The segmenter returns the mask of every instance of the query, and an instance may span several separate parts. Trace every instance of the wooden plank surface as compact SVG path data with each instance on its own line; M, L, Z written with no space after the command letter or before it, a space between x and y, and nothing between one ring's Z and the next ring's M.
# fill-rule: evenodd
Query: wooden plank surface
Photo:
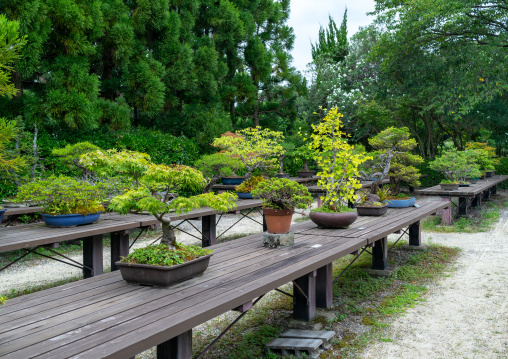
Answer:
M308 222L292 226L296 233L294 246L280 249L269 249L262 246L262 235L258 234L214 246L215 251L207 271L201 276L166 289L127 285L116 272L21 297L8 301L0 313L0 357L30 357L126 358L167 340L275 288L315 270L364 246L382 234L382 226L387 231L393 231L399 226L413 223L426 214L432 213L449 204L440 202L431 202L416 208L391 210L382 217L362 217L358 220L365 229L333 230L309 227ZM367 230L367 225L372 226L373 230ZM309 235L311 229L316 231Z
M308 186L307 189L312 193L324 193L324 192L321 187L322 186L314 185L312 186ZM362 188L371 188L374 181L361 181ZM391 183L389 179L383 179L385 180L381 181L381 185L387 184Z
M26 214L31 213L42 212L43 208L41 207L18 207L14 208L10 207L4 207L7 211L5 212L4 217L5 218L9 216Z
M418 190L417 194L424 196L436 196L459 197L473 197L494 186L508 179L508 175L497 175L492 177L477 181L477 183L467 187L460 187L456 190L451 191L447 190L442 190L439 185L420 190Z

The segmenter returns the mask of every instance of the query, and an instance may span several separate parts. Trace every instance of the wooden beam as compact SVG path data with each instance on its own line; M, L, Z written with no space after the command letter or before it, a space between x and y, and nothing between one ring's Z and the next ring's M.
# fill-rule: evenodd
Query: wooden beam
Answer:
M83 265L88 267L92 269L83 268L83 274L85 279L91 277L99 275L103 273L103 234L83 238Z
M375 245L372 251L372 269L379 270L385 270L388 266L388 248L387 237L384 237L375 242Z
M192 359L192 330L189 330L161 344L157 345L157 359Z
M449 204L449 206L444 208L441 210L442 218L442 225L451 225L452 221L452 213L451 198L449 197L443 197L440 199L444 202L448 202Z
M420 246L421 244L421 221L417 221L409 226L409 245L414 246Z
M122 257L128 256L129 252L129 235L130 233L128 229L123 231L111 232L111 271L115 271L119 269L115 264L115 262L120 261Z
M294 297L293 304L294 318L307 321L311 320L316 314L316 270L310 273L294 280L294 286L293 293Z
M333 263L328 263L330 264L324 266L317 269L316 284L316 305L318 308L322 308L326 309L331 307L333 303Z
M202 216L202 247L206 247L217 244L216 235L216 214L209 214L211 215Z

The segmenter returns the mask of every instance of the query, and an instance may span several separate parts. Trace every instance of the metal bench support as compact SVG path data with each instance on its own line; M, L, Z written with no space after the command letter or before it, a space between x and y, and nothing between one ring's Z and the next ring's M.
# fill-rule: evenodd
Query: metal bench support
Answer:
M119 269L114 263L118 261L123 257L127 256L129 253L129 230L122 230L124 231L111 232L111 271L115 271Z
M157 345L157 359L192 359L192 330L189 330L161 344Z
M383 237L375 242L375 246L373 247L372 256L372 269L379 270L385 270L388 266L388 246L387 237Z
M294 291L293 289L294 297L293 304L294 318L307 321L311 320L316 314L316 271L314 271L293 281Z
M329 263L329 264L322 267L317 270L316 283L316 306L319 308L323 308L325 309L331 307L333 302L333 263Z
M84 278L89 278L103 273L103 235L102 234L83 238L83 265L86 266L83 271Z
M421 244L421 221L419 221L414 223L409 226L409 245L414 246L420 246Z

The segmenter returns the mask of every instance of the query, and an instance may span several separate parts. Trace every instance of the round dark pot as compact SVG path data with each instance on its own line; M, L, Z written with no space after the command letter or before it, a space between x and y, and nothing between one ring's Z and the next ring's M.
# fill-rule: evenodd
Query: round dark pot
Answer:
M486 174L482 174L479 178L481 180L486 178Z
M4 212L5 213L7 209L1 209L0 212L0 224L2 221L4 216Z
M449 183L440 183L440 186L442 190L457 190L459 188L459 184Z
M278 178L285 178L289 179L290 178L290 174L286 173L279 173L275 176Z
M495 175L495 170L491 170L493 171L486 171L486 177L488 178L493 177L494 173Z
M471 184L472 183L459 183L459 187L469 187Z
M178 265L168 266L161 266L142 264L136 264L124 263L119 261L115 262L121 273L123 279L127 282L133 284L147 285L159 287L167 287L173 284L192 278L201 274L207 269L210 258L213 254L212 253Z
M374 206L357 206L355 207L359 216L380 216L386 213L388 209L388 204L384 204L386 205L378 207Z
M321 227L330 228L347 228L351 224L357 220L358 216L358 212L338 212L334 213L316 212L310 211L310 219L317 225Z
M251 193L249 192L247 193L237 192L238 198L245 199L253 199L253 197Z
M303 171L298 171L297 173L299 177L304 178L310 178L314 176L314 171L307 171L301 170Z
M282 210L266 208L263 208L263 212L268 232L275 234L283 234L288 233L290 228L292 217L294 210Z
M227 185L238 185L245 181L245 177L225 177L223 178L222 179L222 184Z
M45 223L49 227L74 227L80 225L88 224L96 222L100 216L100 212L97 213L84 215L78 214L55 215L41 214Z
M409 199L392 199L383 201L383 202L388 203L388 207L391 208L403 208L410 207L414 205L416 201L415 197L413 197Z

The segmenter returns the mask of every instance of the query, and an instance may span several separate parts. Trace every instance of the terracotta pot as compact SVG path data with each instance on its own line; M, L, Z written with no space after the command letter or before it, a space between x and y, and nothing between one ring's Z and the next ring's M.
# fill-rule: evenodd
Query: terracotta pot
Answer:
M316 225L327 228L347 228L351 224L357 220L358 216L358 212L338 212L334 213L314 212L310 211L310 218Z
M154 286L159 287L167 287L173 284L192 278L201 274L207 269L210 258L213 254L213 253L207 255L178 265L168 266L161 266L142 264L131 264L118 261L115 263L120 270L123 279L128 283Z
M386 213L388 209L388 204L387 204L383 206L362 206L360 205L355 207L359 216L380 216Z
M268 232L275 234L283 234L288 233L291 225L292 216L295 210L282 210L266 208L263 208L263 212Z

